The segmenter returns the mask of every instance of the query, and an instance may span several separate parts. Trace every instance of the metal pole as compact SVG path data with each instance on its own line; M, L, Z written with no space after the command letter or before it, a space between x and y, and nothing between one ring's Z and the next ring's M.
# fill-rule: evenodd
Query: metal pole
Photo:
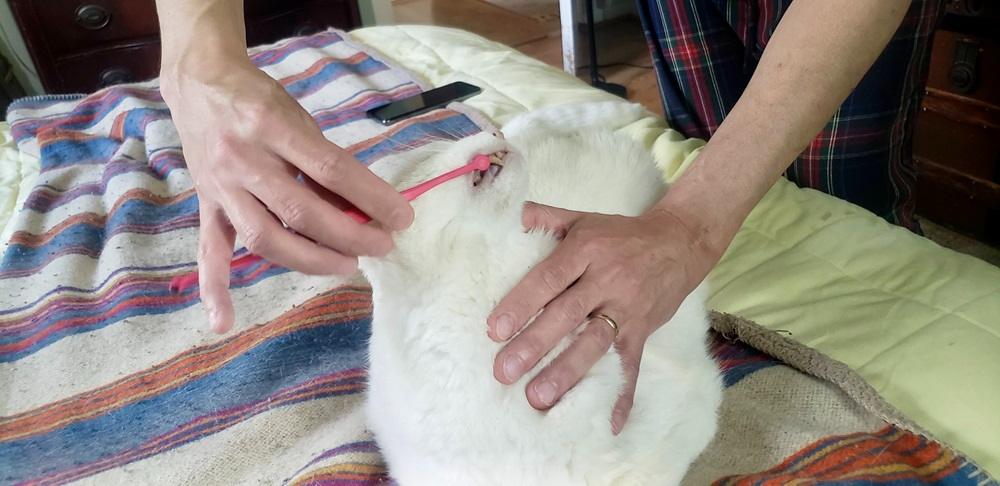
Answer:
M589 45L589 49L591 85L620 97L627 98L627 90L624 86L617 84L604 82L600 78L597 55L596 32L596 27L594 19L594 13L593 0L583 0L586 4L586 18L588 26Z
M599 76L597 56L596 31L594 16L594 11L593 0L584 0L585 4L586 20L588 28L589 46L588 44L589 54L589 67L591 80L591 84L596 86L600 81Z

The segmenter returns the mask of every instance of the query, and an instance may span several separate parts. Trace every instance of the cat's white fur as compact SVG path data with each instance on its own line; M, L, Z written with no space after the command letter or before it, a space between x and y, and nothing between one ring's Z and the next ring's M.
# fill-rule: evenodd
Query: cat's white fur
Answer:
M549 108L520 116L504 127L506 141L497 134L480 134L458 142L434 144L382 163L376 171L398 188L408 187L465 163L475 154L510 150L501 175L474 188L471 175L451 181L423 195L413 203L416 216L412 227L396 235L394 252L382 259L362 259L361 267L374 289L374 319L371 340L367 419L395 479L403 485L448 485L677 484L693 461L714 435L721 388L718 368L706 351L707 318L702 288L691 294L670 321L651 336L645 347L634 405L627 425L619 436L611 435L610 414L623 382L620 360L613 347L574 388L546 413L531 408L523 389L541 366L511 386L499 384L493 377L493 359L501 345L487 338L486 318L500 298L537 262L551 252L556 243L549 234L522 230L521 207L526 200L583 211L637 216L662 196L665 186L650 154L636 142L611 130L641 118L642 107L616 102ZM541 364L547 364L557 353L550 353Z

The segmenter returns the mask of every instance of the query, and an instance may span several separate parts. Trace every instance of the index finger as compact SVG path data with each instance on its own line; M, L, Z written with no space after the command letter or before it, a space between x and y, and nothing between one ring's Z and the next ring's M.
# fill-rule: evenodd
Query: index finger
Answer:
M220 207L213 203L207 202L205 198L199 198L200 218L198 261L198 275L201 300L207 311L211 328L217 333L224 333L232 327L234 319L233 305L229 294L230 276L230 265L236 233L225 218Z
M318 130L311 134L298 133L289 138L287 143L277 149L277 155L285 159L323 187L339 195L373 219L394 230L404 229L412 223L413 211L408 201L390 185L366 168L345 150L325 139Z
M583 273L587 266L586 260L582 257L575 240L567 239L560 243L552 254L529 271L525 276L497 305L487 320L489 336L495 340L501 341L511 337L545 306L572 285Z

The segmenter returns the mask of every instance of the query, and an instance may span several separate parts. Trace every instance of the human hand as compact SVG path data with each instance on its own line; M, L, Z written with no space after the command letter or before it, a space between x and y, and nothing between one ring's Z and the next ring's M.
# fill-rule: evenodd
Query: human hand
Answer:
M625 387L614 408L611 419L613 434L622 430L631 409L644 345L648 337L674 314L683 300L702 280L721 255L701 244L698 234L670 211L653 210L639 217L614 216L577 212L529 203L524 208L523 221L526 228L543 227L565 236L550 256L532 269L499 303L488 319L488 334L494 341L505 341L522 329L531 317L541 313L496 355L493 375L503 384L512 384L532 368L565 337L582 324L586 326L575 340L527 385L526 394L530 405L539 410L548 409L573 387L614 343L624 366ZM588 316L597 313L609 315L621 328L616 340L612 327L598 318L588 322Z
M290 269L311 274L352 274L356 269L358 256L382 256L390 251L392 243L389 231L403 229L413 221L412 207L389 185L369 171L344 150L325 139L315 121L285 90L243 56L180 71L183 75L164 76L160 86L182 141L184 154L199 196L200 224L198 260L200 293L213 330L222 333L233 327L233 305L228 290L233 247L237 234L251 252ZM349 203L373 218L376 224L361 225L340 211ZM295 178L302 173L305 184Z

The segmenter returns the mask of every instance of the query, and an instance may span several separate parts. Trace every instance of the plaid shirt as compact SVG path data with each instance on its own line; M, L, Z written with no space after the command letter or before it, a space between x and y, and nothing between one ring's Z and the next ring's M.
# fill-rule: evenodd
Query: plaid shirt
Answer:
M919 232L919 226L914 218L914 189L916 177L912 157L912 129L923 92L933 32L942 9L942 0L914 0L897 32L866 75L824 128L786 171L786 177L801 186L819 190L862 206L890 221ZM637 0L639 13L652 56L666 117L674 128L691 137L710 138L743 92L772 33L792 0Z

